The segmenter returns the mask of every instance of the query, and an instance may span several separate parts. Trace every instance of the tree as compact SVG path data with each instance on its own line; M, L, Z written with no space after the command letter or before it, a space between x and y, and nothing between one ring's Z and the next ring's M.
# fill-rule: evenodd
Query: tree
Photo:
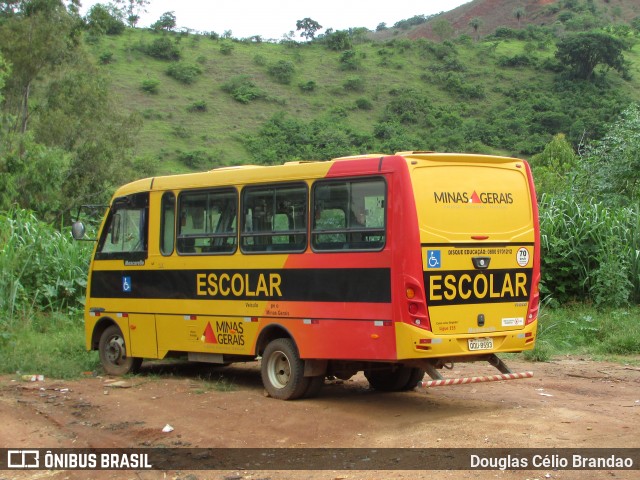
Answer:
M348 50L352 48L352 43L351 38L348 31L343 30L334 32L325 36L327 48L331 50L337 51L341 51Z
M120 8L124 15L130 27L134 27L139 20L139 12L146 12L145 8L149 4L151 0L114 0L114 3L122 6Z
M303 19L296 22L296 27L297 31L303 30L301 31L300 36L309 40L313 40L317 31L323 28L318 22L308 17Z
M571 179L576 168L578 158L571 145L566 139L565 134L557 134L545 147L543 152L533 156L531 162L534 176L536 183L536 189L538 193L542 193L557 194L568 191L571 187Z
M628 71L623 52L626 47L623 41L603 32L593 31L584 33L577 33L565 36L557 45L556 57L561 64L566 66L575 78L587 80L591 78L596 67L601 64L611 67L626 76Z
M482 21L479 17L474 17L469 23L469 24L473 29L476 36L476 40L478 40L478 30L481 25L482 25Z
M579 175L578 187L584 190L585 195L594 198L604 199L610 204L627 205L640 203L640 106L634 104L621 113L617 121L609 126L609 130L601 140L590 144L586 148Z
M161 15L158 21L157 21L150 27L157 31L166 30L164 31L169 31L173 30L176 26L176 17L174 12L166 12Z
M518 28L520 25L521 20L525 15L525 9L522 7L518 7L514 9L513 14L515 18L516 18L518 23Z
M3 100L2 92L5 84L5 78L8 76L9 72L9 67L4 60L1 54L0 55L0 104L2 104Z
M138 115L121 113L110 93L108 82L86 58L80 64L62 72L43 89L41 103L34 119L32 129L34 138L37 142L50 148L60 148L69 155L69 166L64 180L57 185L66 199L65 210L81 203L94 203L104 201L114 187L132 178L145 175L141 172L132 172L130 160L135 137L141 125Z
M4 57L12 66L12 74L8 78L5 92L9 110L13 112L18 120L15 125L22 133L26 132L30 113L29 105L34 81L44 73L55 71L75 57L79 48L79 37L81 25L80 18L70 14L59 0L35 0L21 2L18 8L12 11L0 25L0 43Z
M432 30L438 37L442 41L449 39L453 35L454 31L453 27L450 22L445 19L438 19L433 22Z
M85 20L90 31L97 34L117 35L123 32L125 28L125 24L122 18L121 12L112 6L107 6L100 4L94 4L91 8L85 18Z

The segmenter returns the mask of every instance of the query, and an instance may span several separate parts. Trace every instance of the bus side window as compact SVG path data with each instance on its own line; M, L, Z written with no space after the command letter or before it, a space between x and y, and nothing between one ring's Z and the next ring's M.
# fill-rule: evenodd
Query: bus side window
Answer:
M175 229L175 195L171 192L165 192L162 198L161 211L161 221L160 250L163 255L167 256L172 254L174 249Z
M386 214L386 184L382 178L368 178L370 179L345 181L335 180L325 180L316 182L313 191L313 208L315 216L312 232L312 248L317 251L361 251L380 250L385 246Z
M179 197L179 205L180 219L177 232L177 249L179 254L194 254L231 253L235 252L237 243L237 193L235 189L225 188L225 189L189 191L182 192Z
M242 223L241 245L242 251L246 253L261 252L301 252L307 249L307 187L303 184L283 184L281 185L270 185L244 188L242 195L242 206L243 210Z
M343 230L346 226L346 216L344 210L337 208L317 208L314 226L314 230L320 231ZM331 249L330 247L341 248L346 241L346 233L317 233L314 238L315 244L324 246Z

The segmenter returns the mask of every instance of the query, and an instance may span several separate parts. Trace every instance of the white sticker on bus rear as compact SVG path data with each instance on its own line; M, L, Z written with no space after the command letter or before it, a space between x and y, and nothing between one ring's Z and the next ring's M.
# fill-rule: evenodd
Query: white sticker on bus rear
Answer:
M524 318L522 317L514 317L512 318L502 318L502 325L503 327L524 326Z
M523 247L518 250L516 259L519 266L524 267L529 263L529 252L527 248Z

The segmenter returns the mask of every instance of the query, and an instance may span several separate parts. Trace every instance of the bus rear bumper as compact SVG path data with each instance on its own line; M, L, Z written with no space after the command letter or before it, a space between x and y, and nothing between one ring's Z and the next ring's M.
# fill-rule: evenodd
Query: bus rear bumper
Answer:
M474 357L481 357L487 355L502 353L513 353L533 349L535 344L537 327L537 320L520 329L503 331L448 335L435 335L431 332L408 324L399 322L395 323L395 327L398 361L428 359L434 358L469 357L467 361L474 361Z

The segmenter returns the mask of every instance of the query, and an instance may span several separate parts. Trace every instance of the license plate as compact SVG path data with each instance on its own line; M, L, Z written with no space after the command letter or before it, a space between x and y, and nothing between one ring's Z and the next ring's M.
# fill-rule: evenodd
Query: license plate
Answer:
M485 350L489 350L493 349L493 338L477 338L475 339L468 339L468 346L470 351Z

